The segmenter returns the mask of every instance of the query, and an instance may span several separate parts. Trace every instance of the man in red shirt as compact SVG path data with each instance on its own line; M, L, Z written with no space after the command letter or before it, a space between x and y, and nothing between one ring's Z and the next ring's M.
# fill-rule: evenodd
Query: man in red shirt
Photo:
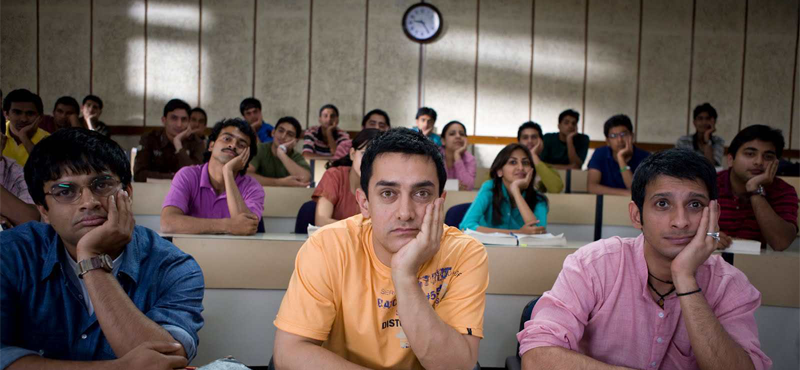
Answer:
M781 251L789 247L797 236L798 197L795 188L775 176L785 143L781 131L764 125L754 125L746 128L738 133L729 146L728 157L729 169L718 173L719 201L721 212L719 222L720 230L735 238L758 240L771 246L774 250Z

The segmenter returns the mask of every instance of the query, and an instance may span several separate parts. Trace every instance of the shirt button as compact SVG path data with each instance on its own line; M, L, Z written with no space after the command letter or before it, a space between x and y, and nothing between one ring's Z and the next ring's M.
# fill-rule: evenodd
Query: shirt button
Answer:
M44 355L44 350L42 349L40 349L38 353L41 355Z
M651 367L655 367L656 366L656 362L652 362L650 365Z
M81 339L85 339L83 340L87 339L88 336L86 334L82 334L81 337Z
M658 314L659 318L664 318L664 316L665 316L663 312L659 312Z
M84 298L82 294L79 294L78 298L79 296L79 299L83 299Z
M656 341L658 342L656 343L660 343L659 344L663 342L663 339L660 337L658 337Z

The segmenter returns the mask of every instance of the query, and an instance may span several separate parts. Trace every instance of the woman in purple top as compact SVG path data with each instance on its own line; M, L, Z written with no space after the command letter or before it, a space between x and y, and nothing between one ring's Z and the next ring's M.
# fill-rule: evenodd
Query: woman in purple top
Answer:
M440 151L445 161L445 165L448 179L459 179L459 190L473 190L476 176L476 162L474 156L466 151L468 144L465 126L460 121L452 121L443 127L442 138L443 144Z

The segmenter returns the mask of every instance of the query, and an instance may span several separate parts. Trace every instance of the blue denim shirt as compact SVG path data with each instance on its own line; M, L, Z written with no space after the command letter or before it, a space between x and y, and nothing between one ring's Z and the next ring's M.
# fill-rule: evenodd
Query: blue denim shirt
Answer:
M259 141L265 143L274 141L271 134L273 130L273 126L266 122L262 120L262 124L258 132L256 132Z
M74 272L66 259L70 258L58 235L50 225L38 222L30 222L0 233L0 340L0 368L4 369L21 357L33 354L52 359L80 361L108 360L117 358L104 335L95 314L89 316L80 288L68 275ZM198 340L197 332L203 327L202 309L204 282L201 269L191 256L186 254L151 230L140 226L135 226L131 242L126 246L118 269L114 268L118 281L135 306L151 320L160 325L182 344L190 361L196 355Z

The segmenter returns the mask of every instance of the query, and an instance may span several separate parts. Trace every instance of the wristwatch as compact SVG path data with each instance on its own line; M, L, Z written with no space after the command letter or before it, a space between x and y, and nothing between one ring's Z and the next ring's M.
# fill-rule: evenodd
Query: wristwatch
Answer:
M763 186L761 185L759 185L757 189L751 192L751 195L759 195L765 197L766 197L766 192Z
M80 261L78 264L79 268L79 278L83 279L83 275L92 270L100 268L108 272L111 272L113 268L113 261L108 254L101 254L101 255Z

